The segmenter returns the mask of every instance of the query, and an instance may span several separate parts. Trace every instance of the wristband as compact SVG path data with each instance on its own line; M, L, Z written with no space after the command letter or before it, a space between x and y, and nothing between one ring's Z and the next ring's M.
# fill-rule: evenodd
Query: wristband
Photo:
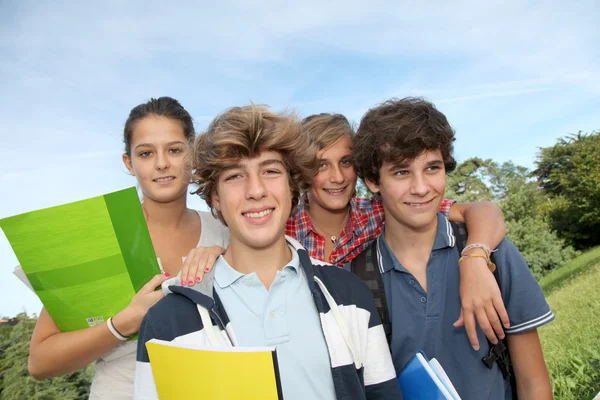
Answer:
M459 258L459 263L466 259L470 258L479 257L484 258L489 269L492 273L496 271L496 265L492 262L488 256L481 254L476 254L478 253L474 254L470 254L464 255Z
M121 341L127 341L131 336L128 337L124 336L117 330L112 321L112 317L109 317L107 321L107 325L109 330L115 337Z

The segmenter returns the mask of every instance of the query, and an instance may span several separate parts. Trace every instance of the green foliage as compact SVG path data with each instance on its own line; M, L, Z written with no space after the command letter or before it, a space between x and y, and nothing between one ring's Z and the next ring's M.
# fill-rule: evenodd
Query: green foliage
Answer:
M531 178L530 173L526 168L514 165L512 162L507 162L493 170L494 173L491 178L496 201L498 201L501 208L507 221L521 221L532 218L537 220L541 220L543 216L541 210L545 201L543 193Z
M554 269L564 264L575 257L577 253L571 246L565 246L563 241L557 238L556 234L553 233L546 222L529 217L517 221L513 220L506 220L507 234L507 238L512 241L521 252L535 277L538 279Z
M600 244L600 130L587 135L580 133L562 138L552 147L542 148L536 162L537 168L534 172L537 177L541 187L550 198L550 202L547 211L551 226L561 236L578 248L586 248Z
M487 201L492 200L498 203L504 214L507 231L507 236L516 246L520 250L535 276L539 278L555 268L569 261L577 254L572 247L566 245L551 229L547 222L543 219L546 200L543 193L526 168L507 162L500 165L490 160L483 160L476 158L472 158L459 165L455 171L449 176L447 196L462 201Z
M564 268L569 272L578 271L572 279L559 288L554 290L547 296L547 300L556 315L556 320L550 324L541 328L539 332L554 392L555 399L573 400L590 399L600 390L600 290L600 264L585 268L580 267L588 264L590 259L597 259L600 254L597 248L592 255L586 253L576 259L570 264L557 270L553 275L559 273ZM550 278L548 282L554 281Z
M37 400L64 399L68 400L87 399L91 380L90 368L56 378L38 381L30 376L27 367L30 338L36 323L36 319L28 317L24 312L17 316L19 322L14 326L4 325L0 327L0 351L3 355L0 359L0 398L8 400L17 399L33 399Z
M469 202L488 201L492 200L493 196L490 188L486 182L489 177L489 170L495 166L492 160L484 160L477 158L471 158L462 163L458 164L456 168L448 177L446 188L446 197L461 202Z
M362 179L358 179L357 182L355 191L357 197L366 198L372 197L372 193L371 193Z
M4 372L2 366L3 362L6 358L6 351L10 343L9 339L12 328L10 325L0 325L0 398L1 398L4 385Z

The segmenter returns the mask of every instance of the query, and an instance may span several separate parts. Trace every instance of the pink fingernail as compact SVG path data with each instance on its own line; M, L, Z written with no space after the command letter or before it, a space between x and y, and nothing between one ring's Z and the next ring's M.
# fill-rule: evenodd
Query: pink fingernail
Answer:
M192 286L194 283L194 281L193 280L189 280L188 283L188 285Z
M200 277L196 277L196 282L201 282L202 278Z
M170 275L170 274L165 272L164 275L165 277L169 277Z
M186 285L186 281L182 280L181 283L182 286L185 286Z
M210 271L210 267L209 269L208 267L204 269L204 272L209 272Z

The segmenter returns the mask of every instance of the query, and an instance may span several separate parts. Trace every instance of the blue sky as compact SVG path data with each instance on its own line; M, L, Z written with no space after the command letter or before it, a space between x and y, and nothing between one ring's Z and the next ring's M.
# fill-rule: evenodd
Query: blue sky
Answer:
M226 1L214 2L114 1L96 2L0 1L0 218L105 193L136 184L121 165L122 128L130 108L152 97L167 95L178 98L194 117L198 132L218 113L228 107L252 102L269 104L276 109L295 109L302 115L323 112L341 112L357 123L368 108L390 97L424 96L433 101L448 117L457 133L456 154L459 161L475 156L516 163L531 168L538 148L553 144L558 136L600 128L600 30L600 3L594 0L573 2L464 0L455 2L355 1ZM38 312L42 304L11 273L18 262L4 236L0 232L0 315L11 316L21 311ZM204 207L198 199L191 199L191 206Z

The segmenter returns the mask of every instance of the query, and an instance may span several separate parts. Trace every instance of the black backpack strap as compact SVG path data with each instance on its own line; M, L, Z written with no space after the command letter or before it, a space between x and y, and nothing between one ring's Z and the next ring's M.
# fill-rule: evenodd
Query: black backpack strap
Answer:
M375 240L372 245L368 245L367 249L360 254L351 261L351 271L355 274L365 283L372 293L374 298L376 307L381 319L388 343L391 344L391 334L392 330L387 303L384 284L377 259L377 240Z
M505 339L501 340L495 345L488 340L489 348L488 355L482 359L482 360L487 367L491 369L493 365L496 361L504 377L509 377L513 396L512 399L517 399L516 381L513 368L508 349L508 344L505 336ZM466 224L449 221L453 229L456 242L456 246L459 253L460 254L466 246L468 235ZM499 288L500 288L499 265L495 262L493 253L491 253L490 258L493 263L496 264L496 268L493 273Z

